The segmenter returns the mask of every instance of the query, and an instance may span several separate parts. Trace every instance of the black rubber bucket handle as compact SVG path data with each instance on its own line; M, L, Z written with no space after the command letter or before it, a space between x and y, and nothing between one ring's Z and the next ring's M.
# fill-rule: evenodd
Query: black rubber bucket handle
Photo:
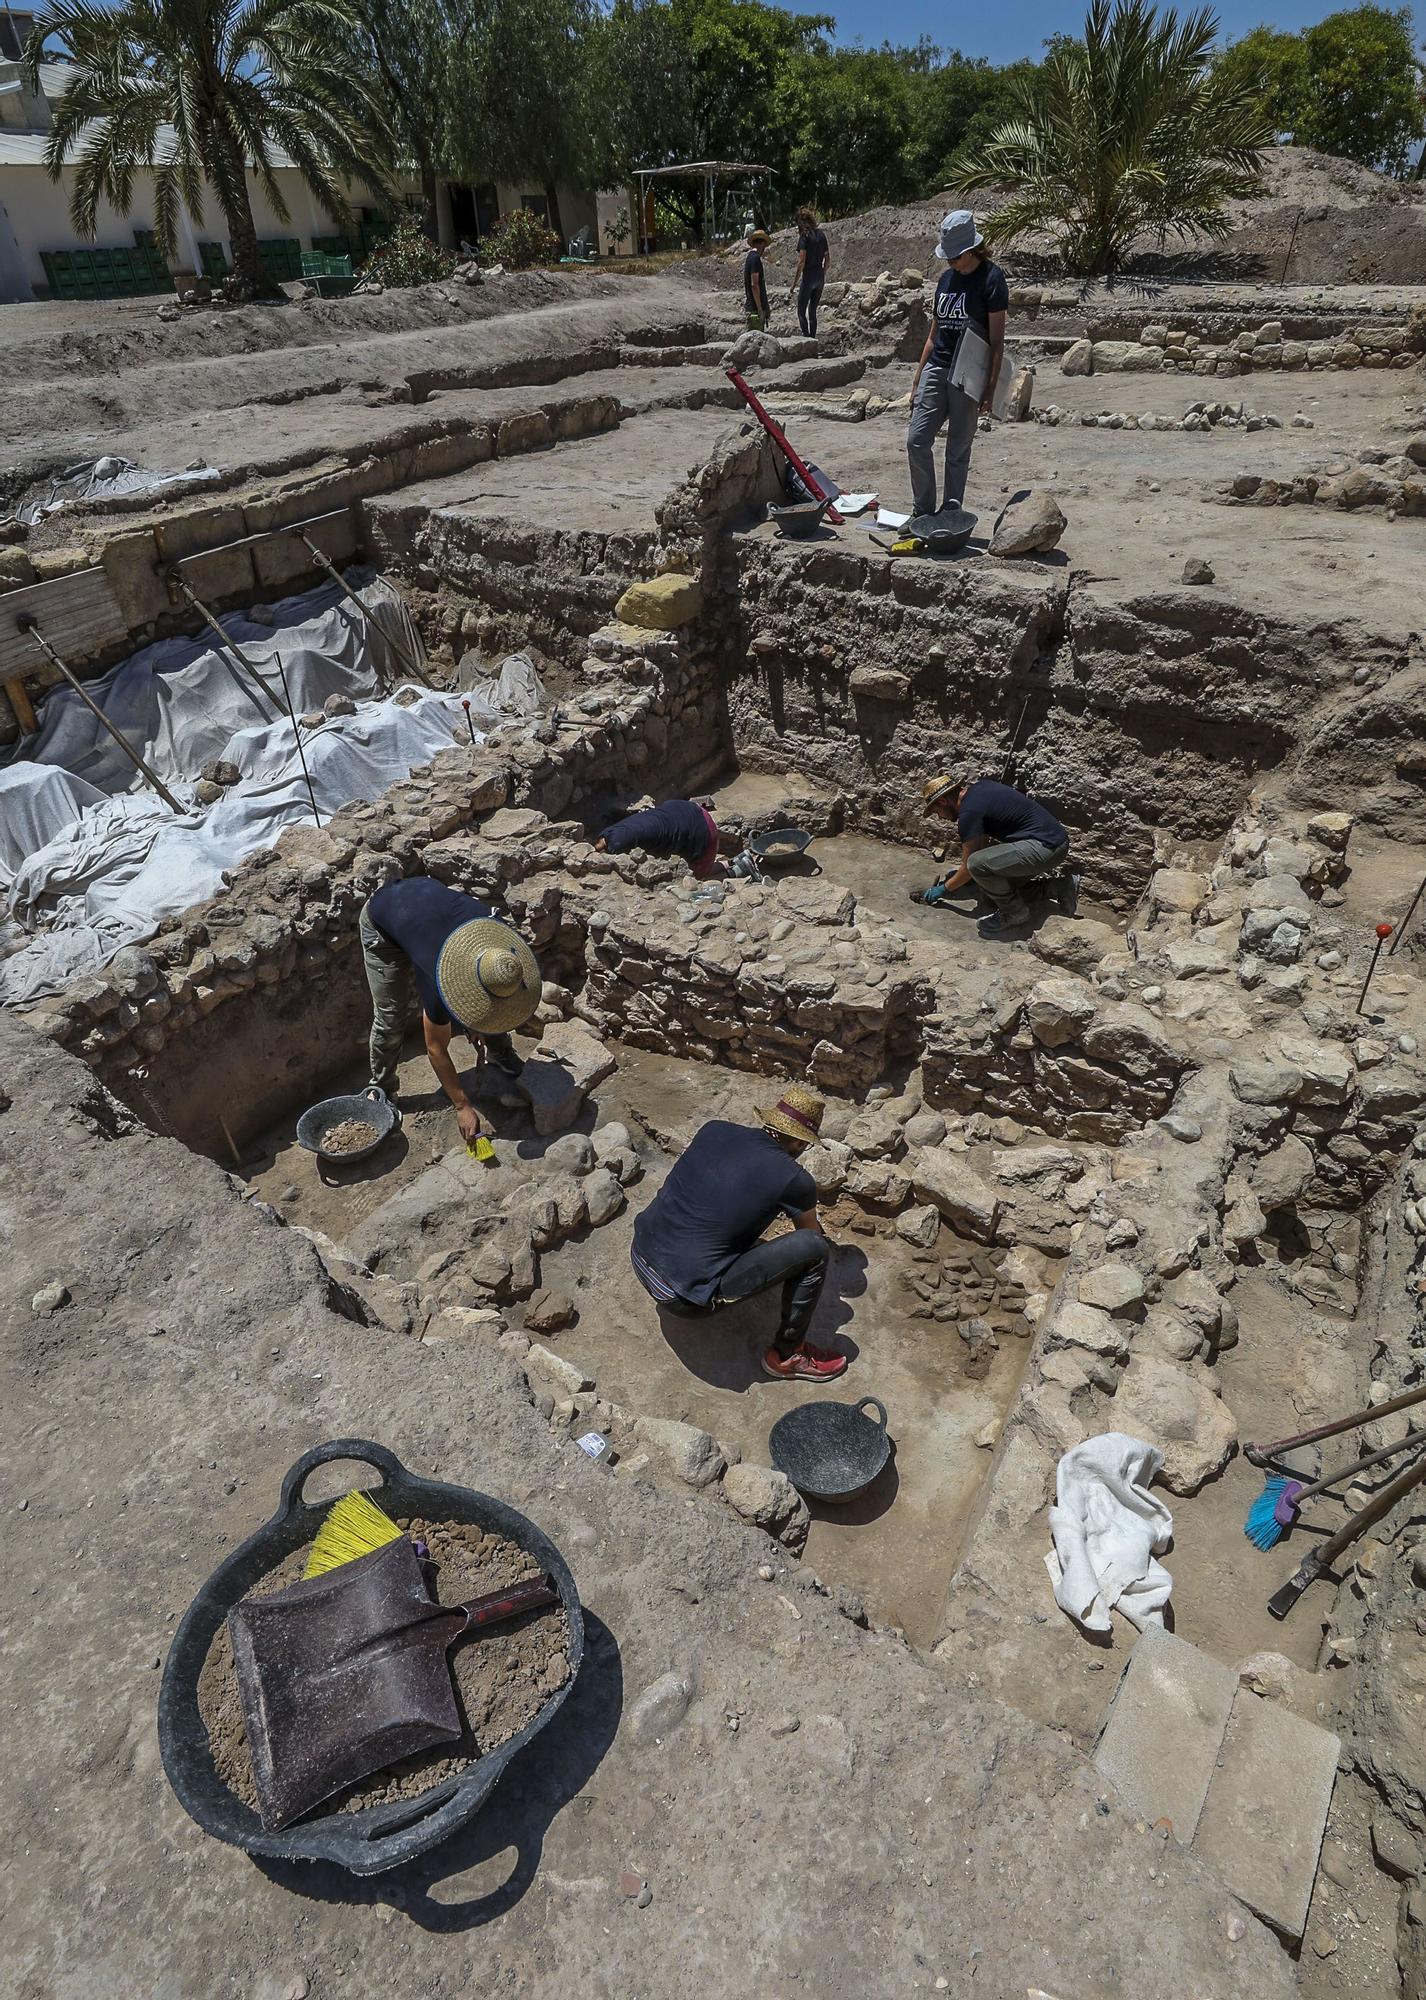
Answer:
M322 1464L336 1460L351 1459L368 1463L381 1473L383 1485L408 1482L412 1476L394 1453L374 1441L358 1438L349 1438L328 1441L310 1449L293 1464L283 1479L277 1509L269 1526L287 1521L300 1505L313 1505L301 1500L301 1490L310 1472Z
M867 1396L853 1406L858 1414L864 1413L869 1405L877 1412L880 1427L885 1431L888 1421L888 1414L883 1404L875 1396Z

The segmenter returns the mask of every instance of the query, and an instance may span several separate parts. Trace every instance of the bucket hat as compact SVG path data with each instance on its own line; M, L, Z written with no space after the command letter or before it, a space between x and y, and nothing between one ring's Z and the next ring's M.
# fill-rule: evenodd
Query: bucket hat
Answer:
M949 263L966 252L981 246L984 240L976 225L972 211L950 211L942 218L936 256Z
M442 1002L457 1022L470 1032L493 1034L509 1032L527 1020L541 1002L541 974L530 945L510 926L495 919L473 919L454 930L443 945L436 965L436 983Z
M757 1115L763 1126L781 1135L808 1143L814 1143L819 1135L825 1107L822 1100L802 1086L789 1085L774 1106L758 1108Z

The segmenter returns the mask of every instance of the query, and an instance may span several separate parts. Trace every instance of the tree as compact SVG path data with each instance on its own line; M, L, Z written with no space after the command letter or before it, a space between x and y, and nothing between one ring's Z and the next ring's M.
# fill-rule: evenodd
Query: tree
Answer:
M464 0L353 0L354 18L350 36L353 63L365 74L367 90L381 103L383 118L394 135L400 152L419 177L426 232L448 249L455 246L448 205L439 200L439 183L450 175L450 124L457 103L452 81L456 50L461 46L461 19L451 11Z
M914 70L912 77L913 110L909 152L918 191L928 192L951 184L947 165L958 152L976 150L1012 115L1018 91L1035 76L1037 64L1027 59L999 68L983 58L971 58L954 49L943 54L932 47L928 61L916 61L922 50L902 52Z
M1259 90L1216 70L1209 61L1218 20L1205 9L1181 19L1170 9L1161 14L1143 0L1092 0L1081 41L1055 45L1033 79L1016 86L1016 112L981 145L961 151L947 166L953 184L969 191L1010 185L1016 191L994 218L991 231L997 244L1040 229L1054 236L1068 270L1089 276L1113 273L1122 265L1135 238L1145 231L1158 240L1202 234L1219 241L1228 233L1223 202L1258 191L1261 149L1273 140Z
M273 171L274 153L285 152L324 209L338 222L349 212L343 177L378 187L388 148L384 126L360 80L353 77L335 32L351 22L346 0L124 0L112 9L95 0L54 0L37 19L25 55L33 88L45 44L53 40L74 70L56 106L46 146L45 169L57 181L70 158L78 162L70 210L77 231L93 238L102 200L126 215L131 207L136 173L146 168L153 176L155 231L162 253L175 258L180 207L202 226L205 181L211 186L226 221L237 281L250 295L272 290L260 263L246 174L250 162L273 211L285 221L288 211Z
M1416 53L1410 11L1363 5L1329 16L1301 34L1284 34L1261 26L1228 47L1216 62L1219 74L1241 80L1257 72L1264 78L1266 102L1274 129L1283 139L1404 177L1412 152L1426 131L1422 65Z
M909 153L914 111L913 78L899 51L853 49L811 53L793 57L780 70L771 95L772 126L793 136L786 155L791 194L823 211L842 212L880 202L904 201L918 191L918 181Z

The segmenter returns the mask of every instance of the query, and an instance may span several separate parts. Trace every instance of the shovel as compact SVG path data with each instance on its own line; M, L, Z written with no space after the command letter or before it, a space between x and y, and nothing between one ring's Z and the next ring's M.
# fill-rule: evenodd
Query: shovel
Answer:
M388 1764L461 1735L461 1724L447 1650L459 1636L559 1600L548 1579L540 1577L459 1605L433 1603L411 1542L404 1535L368 1555L266 1597L243 1601L227 1615L263 1827L280 1829L337 1791Z

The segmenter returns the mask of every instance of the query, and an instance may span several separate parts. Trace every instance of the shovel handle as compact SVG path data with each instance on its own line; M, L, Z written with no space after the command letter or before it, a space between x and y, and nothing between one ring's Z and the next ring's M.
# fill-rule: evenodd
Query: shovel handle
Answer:
M528 1610L558 1602L559 1594L548 1578L540 1576L454 1607L465 1614L464 1631L470 1631L513 1618Z

